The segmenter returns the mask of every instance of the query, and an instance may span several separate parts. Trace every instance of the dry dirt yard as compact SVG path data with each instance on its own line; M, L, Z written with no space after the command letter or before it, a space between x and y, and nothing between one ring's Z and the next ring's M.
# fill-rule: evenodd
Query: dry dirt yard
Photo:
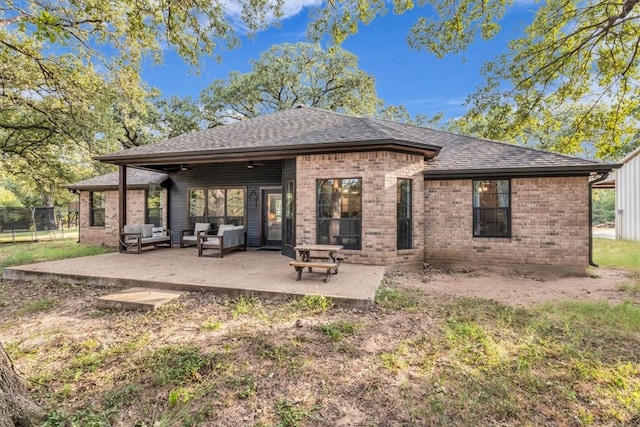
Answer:
M515 307L529 307L543 303L567 300L582 301L601 301L620 302L628 299L628 295L620 291L621 286L630 282L627 272L599 268L591 270L588 277L548 273L540 273L494 268L469 268L453 267L449 269L427 269L423 271L395 272L389 275L397 282L407 287L421 290L425 292L451 296L484 298Z
M194 426L419 425L577 425L576 414L592 415L599 422L616 403L594 407L595 396L574 400L555 376L544 383L541 372L531 379L541 389L530 395L524 383L509 389L517 381L505 376L505 382L488 387L497 375L461 372L448 352L442 328L455 312L472 306L456 305L459 296L487 299L518 308L562 300L640 301L639 293L624 292L620 286L635 282L620 271L597 269L588 277L568 277L482 269L417 270L388 274L386 282L420 300L417 309L376 308L367 312L343 307L319 311L317 305L305 306L292 301L237 299L194 293L156 312L144 313L98 310L95 297L115 292L117 288L37 282L31 283L0 281L0 340L14 361L17 370L30 380L35 399L47 408L53 419L67 421L48 425L137 426L190 425ZM623 349L620 355L630 361L636 351ZM485 310L492 315L495 306L488 304Z

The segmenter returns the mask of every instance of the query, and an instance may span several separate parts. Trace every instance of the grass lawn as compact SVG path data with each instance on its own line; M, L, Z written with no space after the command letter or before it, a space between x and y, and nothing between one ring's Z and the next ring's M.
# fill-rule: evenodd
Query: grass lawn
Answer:
M594 259L595 263L602 267L611 268L620 268L640 273L640 242L634 241L627 241L597 238L594 241Z
M433 295L399 285L389 276L377 293L375 310L365 311L338 308L327 298L310 296L291 300L218 297L208 293L193 293L152 313L124 312L95 309L94 298L113 289L46 283L0 283L0 338L18 370L27 377L34 397L48 412L46 426L306 426L351 425L486 426L505 425L640 426L640 294L619 289L628 298L624 303L568 301L525 308L515 308L485 299ZM596 250L606 243L597 241Z
M0 244L5 243L18 243L33 242L36 237L40 241L47 241L63 239L78 239L78 228L67 229L62 229L47 231L40 231L36 232L22 231L13 233L10 231L4 230L0 234Z
M40 262L44 261L55 260L112 252L116 249L97 246L90 246L78 244L75 239L70 239L50 241L45 241L34 243L0 244L0 275L5 267Z

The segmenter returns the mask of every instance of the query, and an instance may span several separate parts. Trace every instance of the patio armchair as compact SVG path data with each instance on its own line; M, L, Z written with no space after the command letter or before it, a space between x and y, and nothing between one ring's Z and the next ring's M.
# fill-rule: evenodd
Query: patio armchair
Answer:
M198 257L202 256L204 250L209 249L213 249L219 252L220 258L223 258L225 251L232 251L238 249L246 251L246 233L243 225L233 226L235 225L221 225L216 236L211 236L204 234L200 234L198 237Z
M194 246L198 245L198 236L206 234L210 231L210 223L194 223L194 229L184 230L181 231L180 240L180 249L188 246Z

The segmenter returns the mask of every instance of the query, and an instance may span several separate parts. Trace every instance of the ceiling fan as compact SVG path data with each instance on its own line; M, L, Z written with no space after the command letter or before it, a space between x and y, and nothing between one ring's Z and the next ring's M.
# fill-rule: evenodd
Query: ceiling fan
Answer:
M253 169L254 167L263 166L264 164L263 162L249 161L247 161L247 169Z

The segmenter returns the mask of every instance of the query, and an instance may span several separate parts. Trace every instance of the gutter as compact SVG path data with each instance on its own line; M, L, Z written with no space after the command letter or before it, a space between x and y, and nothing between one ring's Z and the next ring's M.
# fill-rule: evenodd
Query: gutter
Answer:
M589 181L588 187L589 185L589 265L595 267L599 267L593 260L593 233L592 220L593 198L593 185L604 180L608 177L608 172L597 172L596 179Z
M272 159L277 160L288 157L294 158L299 155L362 151L387 150L406 152L424 155L426 159L434 157L440 152L441 146L407 141L401 141L389 139L370 141L345 141L329 143L257 147L238 147L197 150L191 151L167 151L159 153L141 153L127 154L126 150L113 154L93 157L94 160L121 165L159 165L173 163L188 163L192 164L231 161L264 160Z
M467 179L490 178L503 177L516 178L539 177L543 176L550 177L562 177L582 175L589 175L594 172L599 173L607 173L614 169L620 168L620 164L593 164L528 167L491 168L475 169L443 170L432 171L428 169L428 163L423 174L425 180L446 180Z

